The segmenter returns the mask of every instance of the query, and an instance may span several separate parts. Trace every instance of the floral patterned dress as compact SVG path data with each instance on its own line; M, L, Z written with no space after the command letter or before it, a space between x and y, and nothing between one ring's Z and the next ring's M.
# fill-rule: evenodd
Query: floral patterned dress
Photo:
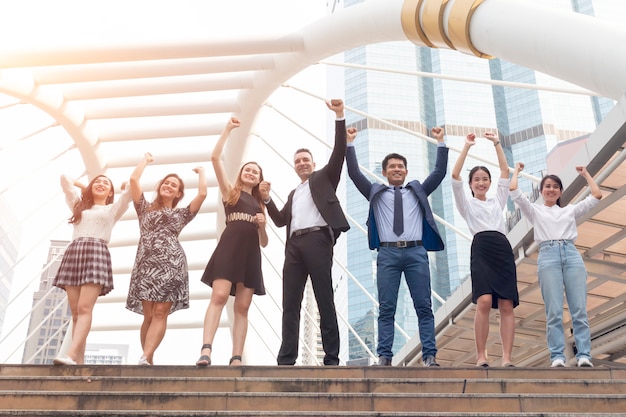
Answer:
M183 228L196 216L197 212L191 212L189 206L185 208L166 208L158 210L148 210L150 206L142 194L139 202L134 205L139 218L140 230L140 238L130 283L126 308L139 314L143 314L142 300L158 302L172 302L170 314L180 309L189 308L189 288L188 269L186 257L178 237Z

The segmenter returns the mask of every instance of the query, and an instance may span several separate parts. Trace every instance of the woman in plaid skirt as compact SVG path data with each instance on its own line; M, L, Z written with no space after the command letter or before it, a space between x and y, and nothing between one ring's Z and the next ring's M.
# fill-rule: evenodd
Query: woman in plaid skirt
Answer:
M150 153L146 153L144 158L138 165L130 178L130 188L134 205L138 215L140 227L140 238L130 282L126 308L144 316L140 332L140 338L143 354L138 363L142 365L153 365L153 354L162 341L166 331L168 315L180 309L189 308L189 290L188 269L186 257L178 237L183 228L195 217L207 195L207 188L204 168L198 166L192 170L198 174L198 193L186 208L175 208L184 195L184 183L177 174L168 174L157 185L157 196L153 202L146 202L139 181L145 167L154 160Z
M59 365L83 364L87 337L91 327L92 311L98 297L109 293L113 288L113 282L111 260L107 245L110 239L113 226L128 208L131 198L129 190L123 191L118 201L114 203L114 188L110 179L103 175L96 176L86 187L64 175L61 178L61 185L66 197L66 201L73 213L68 222L73 225L73 234L72 241L65 251L61 264L54 280L53 285L66 290L73 321L72 341L67 353L54 359L53 363ZM77 188L82 190L80 195Z

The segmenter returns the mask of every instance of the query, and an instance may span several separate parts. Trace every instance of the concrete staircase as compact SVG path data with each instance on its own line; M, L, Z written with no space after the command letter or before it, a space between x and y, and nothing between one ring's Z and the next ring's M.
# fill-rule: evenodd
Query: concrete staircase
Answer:
M626 416L626 369L595 368L591 369L490 368L352 367L297 367L251 366L237 367L215 366L204 368L189 366L82 366L0 365L0 416L131 416L135 417L162 416L172 417L223 416L259 417L274 416L349 416L353 417L394 416L573 416Z

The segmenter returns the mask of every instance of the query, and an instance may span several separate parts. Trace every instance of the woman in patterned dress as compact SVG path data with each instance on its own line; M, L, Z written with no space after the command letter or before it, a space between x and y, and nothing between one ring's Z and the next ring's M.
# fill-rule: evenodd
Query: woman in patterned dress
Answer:
M212 343L219 324L222 311L230 295L234 296L234 315L232 333L232 355L229 365L241 365L243 351L248 325L248 311L252 301L253 294L261 295L265 294L265 290L261 268L261 257L260 246L265 247L268 241L264 211L265 207L259 191L259 185L263 178L261 166L254 162L247 162L240 169L234 185L230 183L221 159L222 151L231 131L240 126L239 120L231 117L213 150L211 160L215 171L223 201L226 218L226 227L221 235L217 246L206 268L201 280L212 288L211 299L207 309L204 322L203 343L200 357L196 363L197 366L207 366L211 364Z
M93 309L98 296L108 294L113 288L113 280L110 253L107 246L114 225L127 209L130 202L130 193L126 189L114 204L114 188L110 179L103 175L98 175L86 186L63 175L61 179L61 185L66 197L66 202L72 211L72 216L68 222L73 225L73 234L72 241L65 251L58 271L52 285L65 289L72 316L72 341L67 353L52 360L55 365L73 365L83 363L87 337L91 327ZM76 186L82 190L79 195ZM122 189L126 188L124 182Z
M178 238L183 228L195 217L207 195L207 188L204 168L200 167L193 168L199 177L198 186L198 193L186 208L175 208L184 195L184 183L177 174L168 174L157 184L157 196L152 203L146 202L139 180L146 166L154 160L150 153L146 153L144 158L135 169L130 178L130 190L140 225L140 237L135 262L131 276L126 308L144 316L140 332L140 337L143 353L139 361L140 365L153 365L153 354L163 339L166 331L168 315L180 309L189 308L189 288L187 259Z

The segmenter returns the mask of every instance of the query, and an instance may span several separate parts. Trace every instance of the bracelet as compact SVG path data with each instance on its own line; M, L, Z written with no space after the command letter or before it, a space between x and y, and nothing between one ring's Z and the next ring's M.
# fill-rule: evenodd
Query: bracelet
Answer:
M498 141L494 143L494 147L496 147L499 143L500 145L500 141Z

